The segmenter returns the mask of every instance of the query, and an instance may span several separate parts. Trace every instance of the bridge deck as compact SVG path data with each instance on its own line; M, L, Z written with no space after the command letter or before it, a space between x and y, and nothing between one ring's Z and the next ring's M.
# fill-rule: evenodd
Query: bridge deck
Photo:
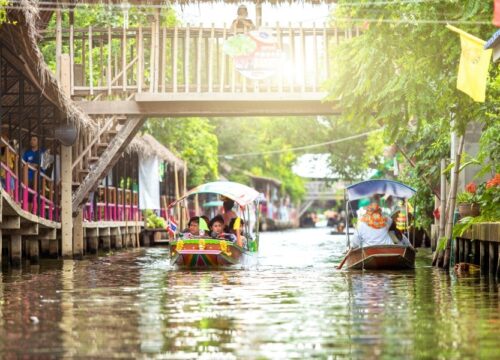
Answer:
M340 113L333 102L322 102L325 97L325 93L312 93L302 94L298 93L286 94L281 93L231 94L208 93L194 94L160 94L143 93L135 95L134 100L94 101L78 101L79 106L90 115L105 115L109 114L132 115L143 115L148 117L163 116L175 117L198 116L229 116L312 115L324 115Z

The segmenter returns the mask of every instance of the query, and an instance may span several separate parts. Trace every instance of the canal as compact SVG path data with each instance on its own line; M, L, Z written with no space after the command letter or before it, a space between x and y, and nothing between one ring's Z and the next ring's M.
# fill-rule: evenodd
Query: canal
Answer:
M497 284L485 278L448 276L443 271L430 266L430 250L419 250L416 270L400 272L349 272L335 270L345 248L344 237L329 235L326 228L263 233L258 267L252 269L224 271L178 271L169 266L167 250L162 248L144 248L81 261L44 261L38 266L23 265L22 270L11 270L4 265L0 287L0 353L2 358L50 358L73 357L105 358L232 359L352 358L367 359L414 358L449 359L476 358L500 358L500 304Z

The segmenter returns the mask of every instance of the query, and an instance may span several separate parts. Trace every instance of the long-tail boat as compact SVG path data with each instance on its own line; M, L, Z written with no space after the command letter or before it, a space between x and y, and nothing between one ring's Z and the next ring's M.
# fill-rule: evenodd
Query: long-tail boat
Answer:
M389 270L412 269L415 265L415 250L409 242L404 245L400 244L363 246L362 241L359 247L352 248L348 231L347 234L347 246L349 250L338 267L340 270L345 263L347 269ZM347 220L346 221L346 229L349 225L348 222L351 206L351 202L377 195L403 199L406 205L406 214L408 214L408 204L407 200L413 196L416 192L414 189L402 183L390 180L367 180L347 187L345 192ZM403 218L406 223L403 227L406 231L406 235L408 240L408 216Z
M178 231L172 234L174 238L169 244L171 264L186 268L230 267L236 265L250 266L256 262L259 242L258 224L251 223L254 218L258 223L259 215L259 202L263 199L262 194L247 186L238 183L226 181L218 181L204 184L192 189L169 206L169 212L173 212L177 209L182 208L189 213L190 204L198 209L199 197L203 196L207 197L216 196L232 200L238 205L238 216L243 220L244 236L240 236L238 231L236 241L221 239L212 239L208 233L193 238L185 239L181 238ZM175 223L175 218L169 218L170 224ZM170 231L177 226L169 226Z

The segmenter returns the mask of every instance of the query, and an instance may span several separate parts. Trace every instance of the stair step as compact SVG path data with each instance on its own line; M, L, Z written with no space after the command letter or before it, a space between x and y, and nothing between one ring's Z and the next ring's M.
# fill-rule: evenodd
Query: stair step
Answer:
M81 174L85 174L85 175L89 173L90 171L87 169L80 169L76 171L78 172L76 173Z
M119 124L125 124L127 121L127 117L117 117L116 120Z
M78 182L72 182L72 187L74 188L78 188L80 185L80 183Z
M98 150L100 148L104 148L104 149L108 147L109 144L107 143L98 143L97 146Z
M92 156L88 158L88 162L90 163L94 163L98 161L100 158L101 157Z
M115 136L118 132L118 130L112 129L108 130L104 133L107 135L111 135Z

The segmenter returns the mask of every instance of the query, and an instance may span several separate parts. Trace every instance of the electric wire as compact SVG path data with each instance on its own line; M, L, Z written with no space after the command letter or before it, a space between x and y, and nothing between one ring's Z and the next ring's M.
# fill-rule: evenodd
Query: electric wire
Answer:
M224 154L218 155L218 157L230 158L239 157L259 156L264 155L274 154L287 152L292 151L306 150L327 145L331 145L363 137L381 131L385 128L380 128L374 130L358 134L343 138L321 143L313 144L297 147L286 149L277 150L258 152L246 153Z

